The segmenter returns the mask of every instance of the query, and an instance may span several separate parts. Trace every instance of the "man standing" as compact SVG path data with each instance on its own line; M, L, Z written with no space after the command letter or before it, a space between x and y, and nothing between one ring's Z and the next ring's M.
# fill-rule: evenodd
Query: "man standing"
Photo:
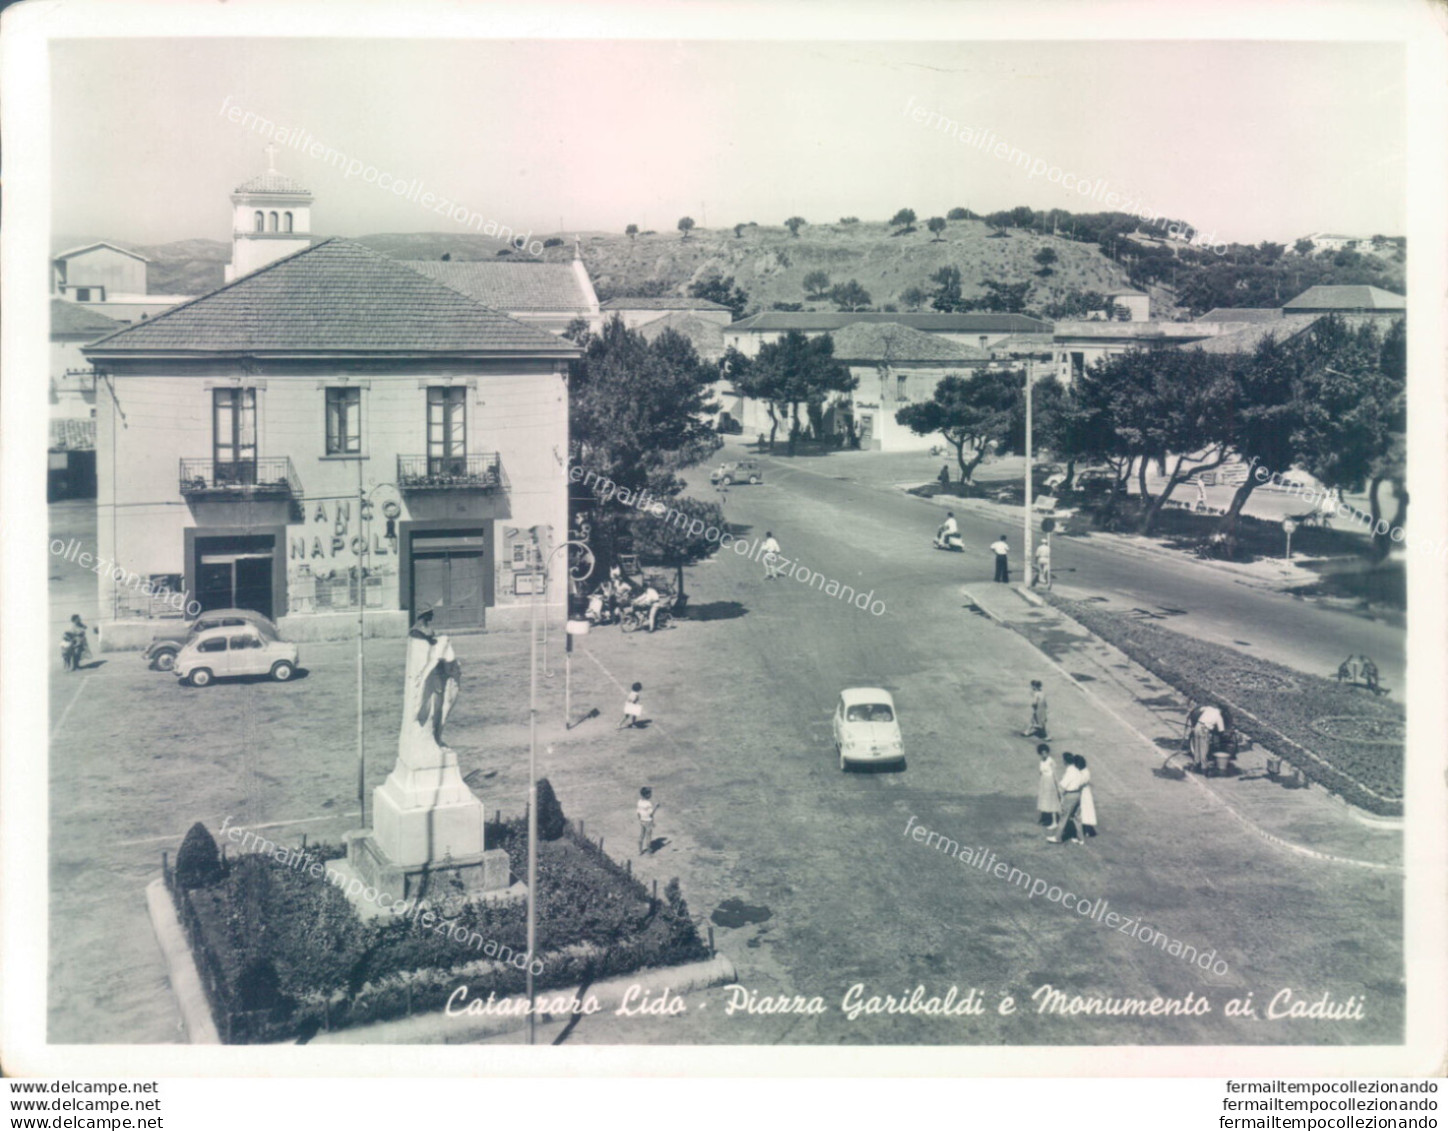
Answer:
M1000 583L1009 583L1008 568L1008 554L1009 548L1006 535L1001 533L996 542L991 544L990 549L995 555L995 570L994 581Z
M938 476L938 480L941 493L948 492L951 483L949 468L948 464L943 464Z
M780 560L781 547L771 532L767 530L765 540L762 546L766 580L775 579L781 571Z

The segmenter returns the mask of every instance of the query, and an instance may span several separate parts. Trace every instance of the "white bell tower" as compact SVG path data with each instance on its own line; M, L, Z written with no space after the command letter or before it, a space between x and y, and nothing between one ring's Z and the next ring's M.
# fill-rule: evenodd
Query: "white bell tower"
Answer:
M225 269L225 278L228 282L310 245L310 207L313 199L310 191L298 182L277 172L275 168L276 145L267 145L268 171L238 186L231 195L233 206L233 249L231 261Z

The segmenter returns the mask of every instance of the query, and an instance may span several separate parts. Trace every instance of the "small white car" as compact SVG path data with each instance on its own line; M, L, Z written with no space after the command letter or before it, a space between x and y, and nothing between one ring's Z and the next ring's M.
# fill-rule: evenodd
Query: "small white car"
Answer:
M206 687L216 678L257 675L269 675L280 683L291 679L298 667L299 651L295 644L276 639L253 625L218 627L200 632L189 640L176 657L174 672L180 681L196 687Z
M847 769L851 764L904 763L903 742L893 699L889 692L880 688L849 688L842 691L833 716L833 733L841 771Z

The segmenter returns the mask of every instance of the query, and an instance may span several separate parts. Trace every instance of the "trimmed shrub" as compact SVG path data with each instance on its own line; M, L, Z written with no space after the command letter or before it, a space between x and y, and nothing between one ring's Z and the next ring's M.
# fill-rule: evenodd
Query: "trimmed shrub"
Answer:
M566 827L566 817L548 778L542 778L537 783L537 797L538 809L537 820L538 834L541 840L549 841L556 840L563 835Z
M207 887L220 881L225 876L216 842L204 825L198 820L188 831L177 853L175 868L175 879L182 888L187 889Z

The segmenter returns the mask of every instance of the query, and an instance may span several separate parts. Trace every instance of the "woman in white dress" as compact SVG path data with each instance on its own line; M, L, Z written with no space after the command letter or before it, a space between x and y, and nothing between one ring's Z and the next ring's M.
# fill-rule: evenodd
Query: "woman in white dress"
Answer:
M1084 845L1085 837L1097 836L1097 819L1090 773L1084 756L1075 755L1075 763L1084 781L1081 791L1080 813L1083 836L1082 842Z

